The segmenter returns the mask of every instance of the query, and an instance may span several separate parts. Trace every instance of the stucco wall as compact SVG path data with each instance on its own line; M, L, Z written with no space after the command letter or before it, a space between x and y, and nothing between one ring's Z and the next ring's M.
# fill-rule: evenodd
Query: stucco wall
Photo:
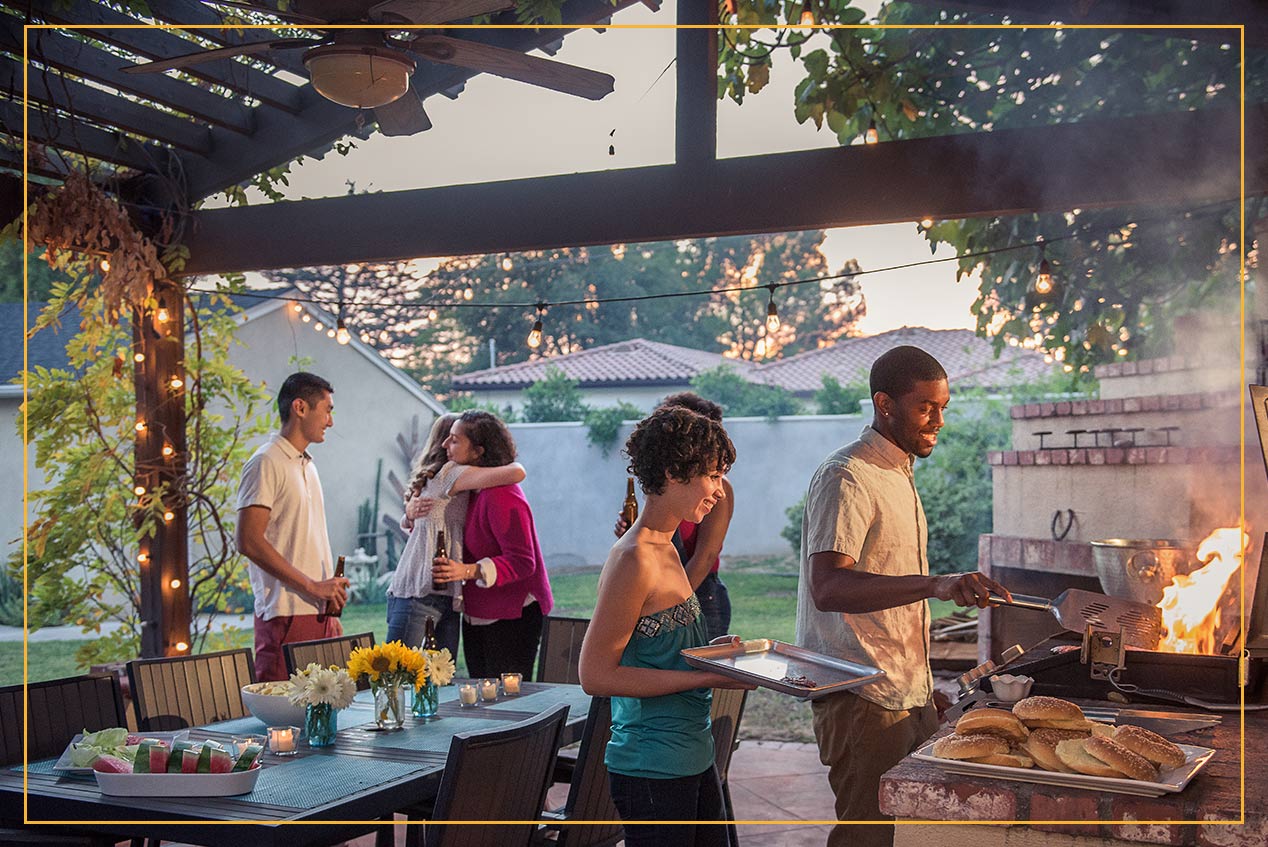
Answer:
M5 559L19 548L23 522L23 457L20 432L21 398L0 398L0 478L0 551ZM34 452L31 451L28 483L30 488L36 489L43 485L43 477L34 465Z
M522 484L531 505L548 565L557 567L602 563L614 539L612 529L625 492L626 462L619 452L632 428L632 422L622 427L617 441L607 456L587 442L587 428L579 423L512 424L512 431L529 478ZM788 542L779 535L787 520L784 510L803 496L811 476L824 457L843 444L856 439L864 424L863 416L799 416L771 422L762 418L729 418L725 425L737 448L737 460L729 476L736 493L736 508L723 552L732 555L762 555L790 553Z
M583 403L594 408L604 408L616 406L621 401L629 403L648 413L665 397L673 393L691 389L688 384L677 386L633 387L581 389ZM481 390L472 392L473 398L480 403L494 403L499 409L509 404L518 414L526 403L523 388L512 390Z

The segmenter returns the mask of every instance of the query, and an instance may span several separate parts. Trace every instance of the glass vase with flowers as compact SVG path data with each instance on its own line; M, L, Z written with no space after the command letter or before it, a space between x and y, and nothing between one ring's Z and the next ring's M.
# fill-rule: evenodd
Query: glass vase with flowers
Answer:
M417 649L407 647L398 640L365 648L353 649L348 662L348 672L354 679L364 676L368 679L374 699L375 721L379 729L401 729L406 713L405 693L425 671L426 659Z
M356 688L352 678L346 670L338 666L324 667L316 663L311 663L304 669L296 672L290 676L291 692L287 697L293 705L305 704L305 734L311 747L328 746L334 742L337 730L337 712L350 704L355 696Z
M434 717L438 711L439 699L439 686L450 684L455 672L455 664L448 649L444 648L437 650L424 650L425 670L416 678L413 713L416 718L426 719Z

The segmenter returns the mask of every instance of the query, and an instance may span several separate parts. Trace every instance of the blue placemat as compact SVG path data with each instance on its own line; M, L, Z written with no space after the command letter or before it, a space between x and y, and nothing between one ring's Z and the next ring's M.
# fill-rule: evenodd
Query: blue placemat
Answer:
M58 759L47 759L30 762L27 771L32 774L54 774L62 777L84 779L93 780L92 772L80 773L71 773L59 770L55 770L53 766ZM19 763L8 767L8 770L20 772L23 770L23 765Z
M233 735L265 735L267 728L265 724L253 716L239 718L207 725L201 728L210 732L223 733ZM337 711L337 723L340 730L358 726L373 721L372 710L355 706Z
M567 703L570 708L570 717L588 712L591 697L578 687L554 688L518 696L500 697L496 702L483 706L494 710L517 711L540 713L559 703Z
M266 764L252 792L234 798L250 802L301 809L319 807L345 798L352 794L419 771L440 771L443 765L398 762L352 757L330 756L312 756L278 764Z
M493 731L505 728L505 722L478 718L443 716L420 725L416 725L401 731L389 732L369 732L361 730L350 730L348 742L366 745L377 748L447 753L453 736L458 733L478 731ZM344 743L342 734L338 743Z

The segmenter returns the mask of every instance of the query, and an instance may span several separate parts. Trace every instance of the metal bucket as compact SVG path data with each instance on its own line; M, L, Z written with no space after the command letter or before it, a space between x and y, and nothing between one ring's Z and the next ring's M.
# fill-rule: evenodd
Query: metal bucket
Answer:
M1197 566L1193 548L1171 539L1105 539L1091 542L1094 565L1105 593L1112 596L1130 599L1150 605L1156 605L1162 600L1163 590L1177 574L1187 574Z

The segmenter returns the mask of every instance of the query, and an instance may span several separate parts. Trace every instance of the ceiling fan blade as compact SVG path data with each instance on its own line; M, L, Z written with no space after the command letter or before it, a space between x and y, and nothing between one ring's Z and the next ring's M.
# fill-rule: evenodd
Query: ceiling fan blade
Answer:
M414 89L410 88L403 96L388 104L375 108L374 112L381 134L388 136L407 136L430 129L432 124L424 109L422 100Z
M155 61L122 67L121 72L135 74L160 72L175 68L181 68L230 57L260 53L275 49L287 49L314 46L324 43L321 39L300 39L290 38L255 42L204 50L197 52Z
M426 59L435 62L463 67L598 101L614 90L614 78L607 74L502 48L439 35L423 35L411 41L411 49Z
M281 10L238 0L206 0L208 5L233 7L240 8L270 16L299 23L308 23L320 25L324 25L328 22L315 17L288 10Z
M437 24L460 20L513 8L515 4L514 0L386 0L370 7L368 14L370 21L378 21L385 15L392 15L414 24Z

